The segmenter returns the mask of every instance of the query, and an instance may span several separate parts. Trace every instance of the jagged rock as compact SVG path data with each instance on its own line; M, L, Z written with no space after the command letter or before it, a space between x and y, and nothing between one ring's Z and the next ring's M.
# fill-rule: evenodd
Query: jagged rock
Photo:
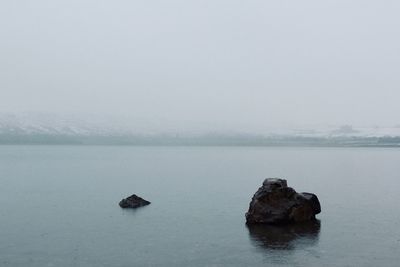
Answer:
M250 203L249 209L246 215L246 222L249 224L259 223L272 224L286 224L296 222L302 222L315 219L315 215L321 212L320 204L316 195L309 193L298 193L292 188L287 186L287 181L283 179L273 178L268 178L264 180L263 184L254 195Z
M150 202L141 198L134 194L127 198L123 199L119 202L119 206L122 208L136 208L148 205L152 202Z

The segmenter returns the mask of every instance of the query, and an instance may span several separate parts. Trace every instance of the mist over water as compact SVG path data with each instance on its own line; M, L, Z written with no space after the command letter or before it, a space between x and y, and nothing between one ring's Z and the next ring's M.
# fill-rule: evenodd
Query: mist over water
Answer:
M400 240L398 207L400 127L399 112L400 2L392 0L263 1L259 0L143 1L70 0L66 1L0 1L0 266L267 266L398 266ZM266 177L284 177L294 189L316 193L323 209L316 222L280 227L263 225L245 226L245 215L251 197ZM138 194L153 203L138 210L121 210L117 202L132 194Z
M399 114L398 69L400 39L396 33L400 25L400 20L397 14L400 4L396 1L294 1L202 1L197 3L177 0L148 2L75 0L56 2L40 0L36 1L1 1L0 6L0 31L2 38L0 45L0 112L39 111L49 113L95 114L99 117L140 118L145 121L157 121L157 131L168 129L171 125L189 131L200 129L213 130L243 130L257 133L268 127L276 128L315 125L395 126L400 123L394 114Z

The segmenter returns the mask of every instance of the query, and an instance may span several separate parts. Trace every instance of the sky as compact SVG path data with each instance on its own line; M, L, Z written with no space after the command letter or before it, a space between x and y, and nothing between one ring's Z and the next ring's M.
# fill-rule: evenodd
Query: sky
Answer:
M400 125L400 97L400 2L383 0L268 1L207 0L190 1L74 0L62 1L46 0L0 1L0 112L35 112L89 114L100 116L131 117L185 124L189 128L200 124L209 125L210 129L225 126L230 129L258 130L264 127L276 127L318 124L386 125Z

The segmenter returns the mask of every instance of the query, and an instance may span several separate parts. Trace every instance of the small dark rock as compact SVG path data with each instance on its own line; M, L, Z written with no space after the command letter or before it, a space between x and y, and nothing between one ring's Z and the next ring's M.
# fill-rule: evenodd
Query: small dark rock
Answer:
M263 183L263 184L254 195L250 203L249 209L246 215L246 222L249 224L259 223L272 224L286 224L296 222L301 222L313 220L315 219L315 215L321 212L321 209L319 201L316 195L309 193L298 193L292 188L287 186L287 181L283 179L273 178L267 178Z
M119 206L122 208L136 208L148 205L152 202L150 202L141 198L134 194L127 198L123 199L119 202Z

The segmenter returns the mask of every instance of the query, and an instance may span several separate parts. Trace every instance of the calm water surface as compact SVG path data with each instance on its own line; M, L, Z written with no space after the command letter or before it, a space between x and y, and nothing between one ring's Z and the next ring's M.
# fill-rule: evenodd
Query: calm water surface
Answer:
M0 146L0 266L240 266L400 266L400 150L375 148L267 148L225 147L122 147L46 146ZM244 218L250 199L266 177L283 177L298 191L316 192L321 202L322 211L316 223L285 228L263 227L246 227ZM118 207L119 199L135 193L153 202L150 206L135 210L123 210Z

